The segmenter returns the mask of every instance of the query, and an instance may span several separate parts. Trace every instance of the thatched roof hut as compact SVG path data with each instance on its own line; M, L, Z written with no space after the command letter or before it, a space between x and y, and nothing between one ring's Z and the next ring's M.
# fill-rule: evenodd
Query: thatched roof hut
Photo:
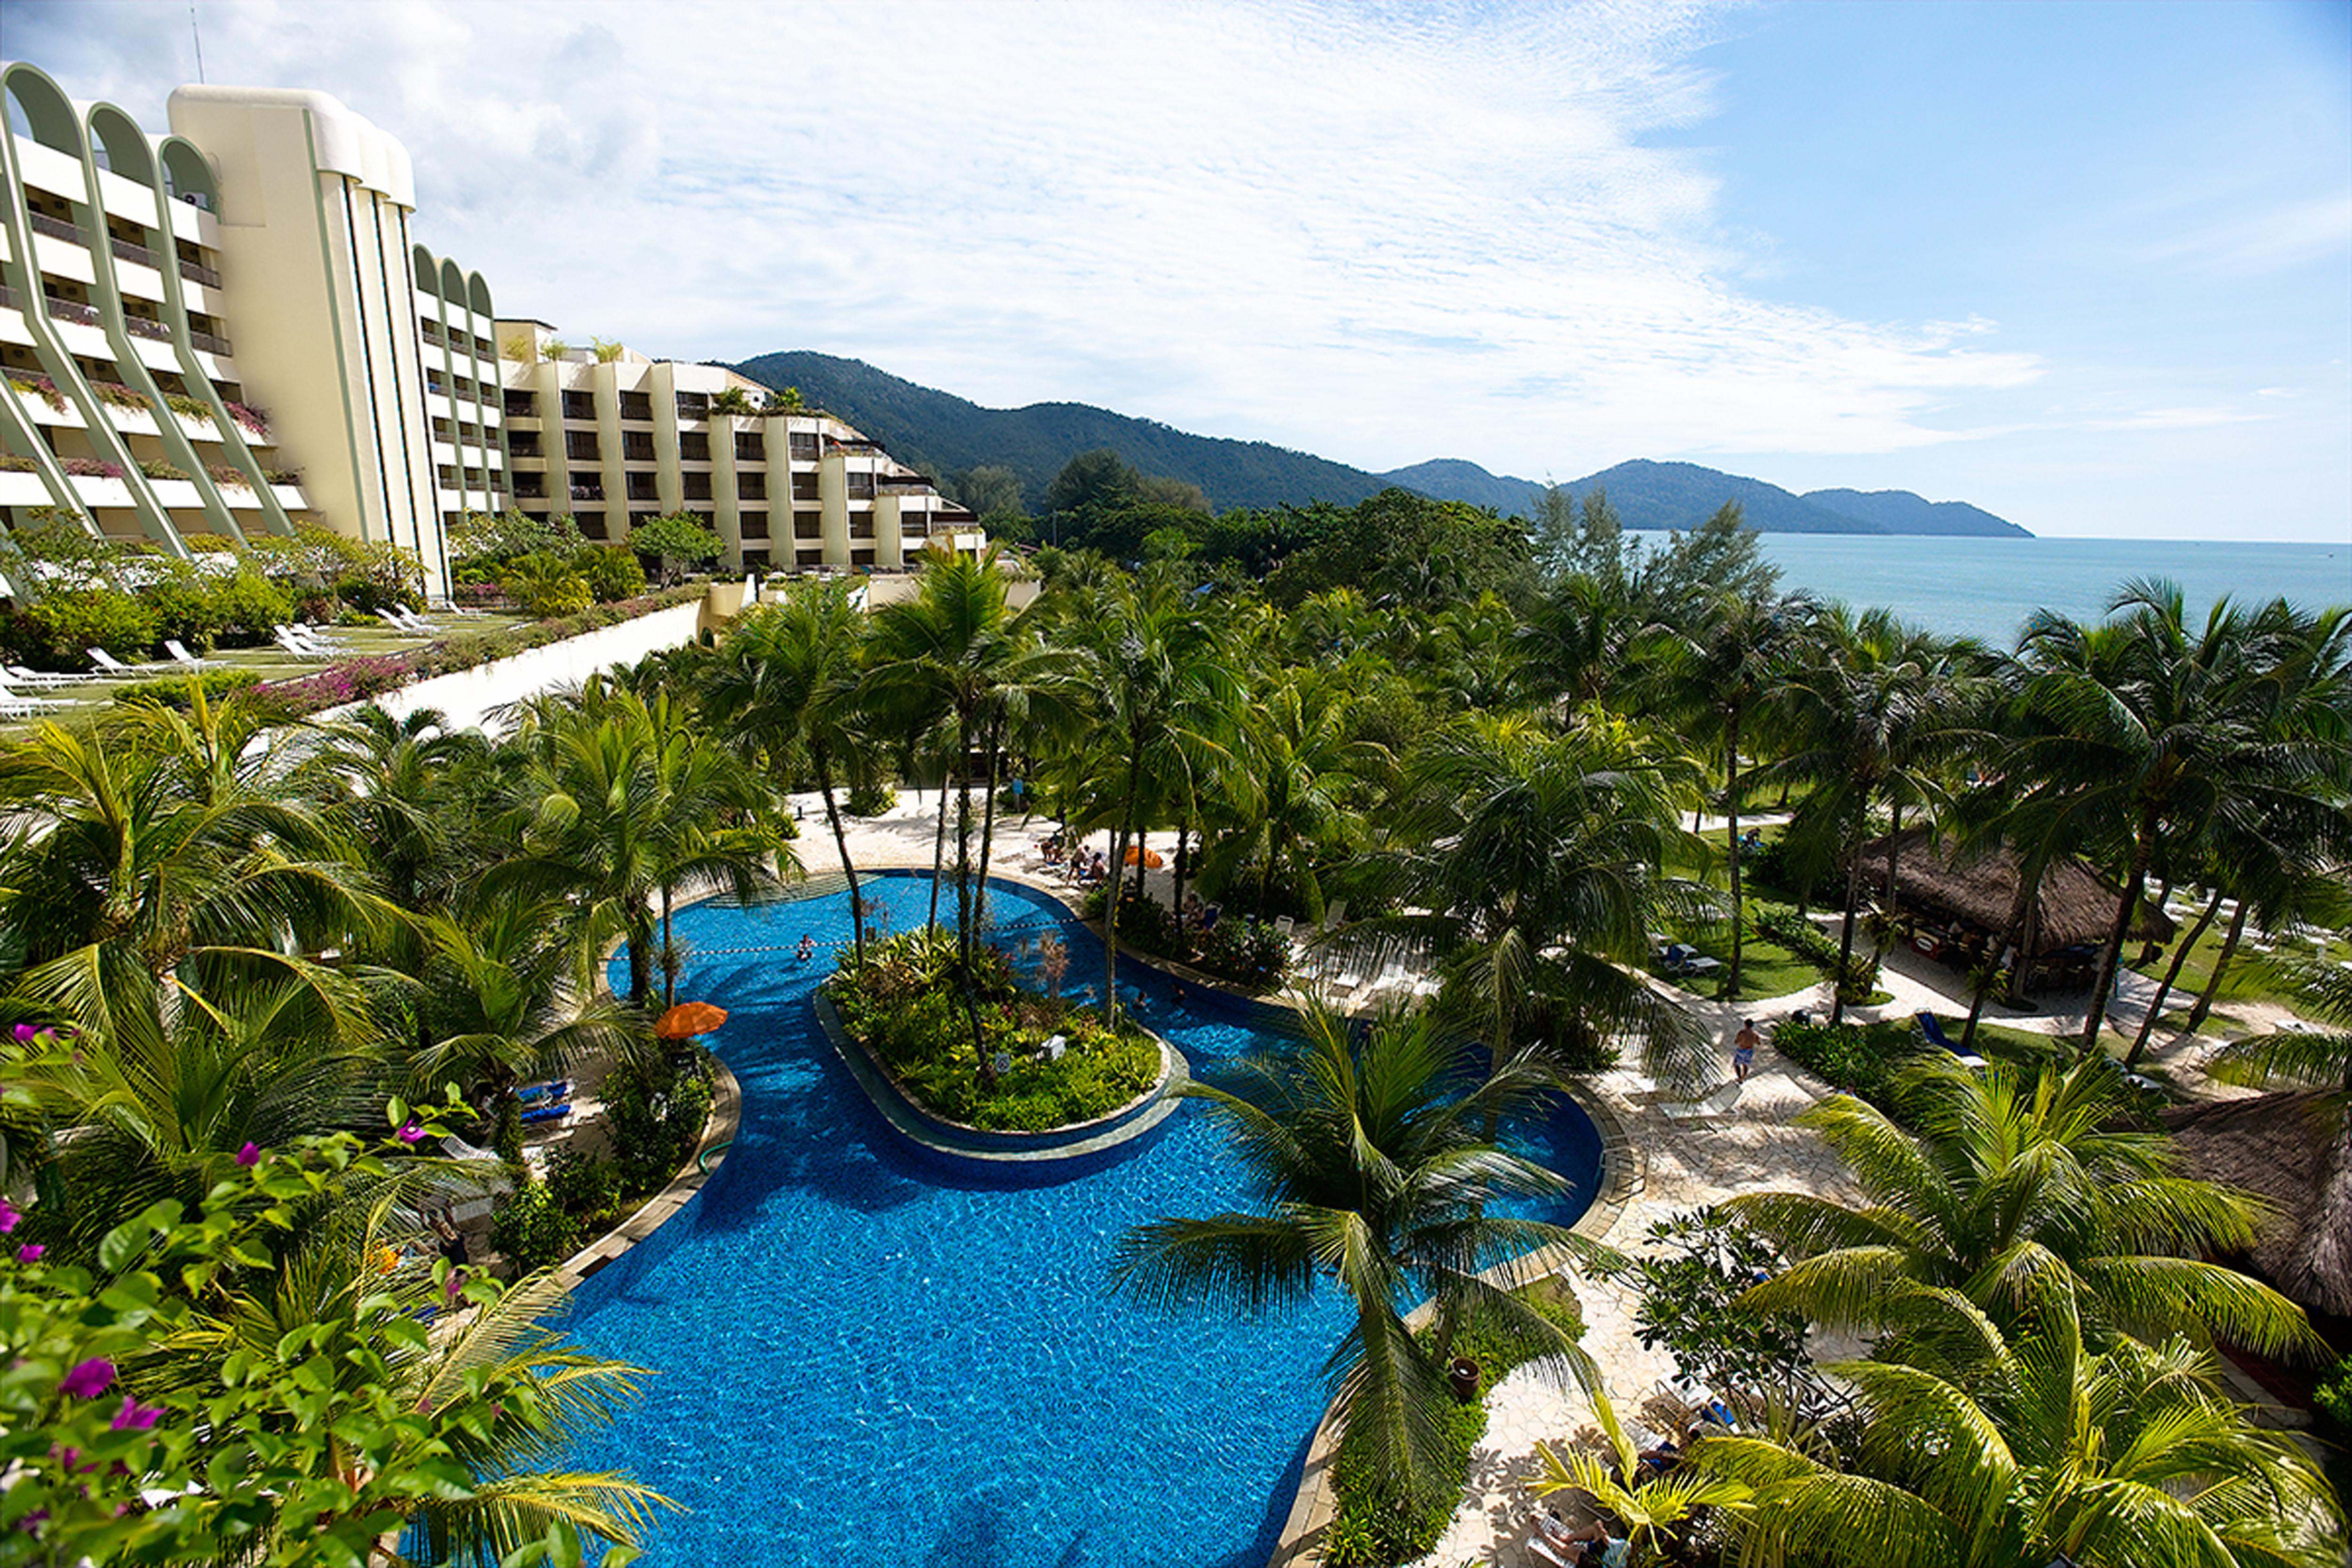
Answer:
M2340 1100L2324 1093L2299 1090L2177 1108L2163 1112L2188 1175L2246 1189L2269 1201L2274 1211L2250 1256L2252 1266L2283 1293L2309 1309L2340 1317L2352 1317L2352 1127Z
M1896 847L1896 897L1902 905L1940 920L1956 920L1994 936L2005 931L2016 897L2020 875L2018 856L2004 845L1962 861L1923 827L1872 840L1862 850L1865 886L1883 887L1890 837ZM2098 946L2109 936L2122 894L2081 859L2070 858L2053 864L2042 877L2037 904L2028 923L2031 955L2039 958L2076 946ZM2142 942L2168 942L2176 928L2160 909L2144 900L2130 933Z

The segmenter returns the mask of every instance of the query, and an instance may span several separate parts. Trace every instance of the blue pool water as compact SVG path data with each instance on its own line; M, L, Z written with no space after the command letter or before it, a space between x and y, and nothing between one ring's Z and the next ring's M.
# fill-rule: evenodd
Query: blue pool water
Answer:
M744 1116L731 1153L701 1194L651 1239L583 1284L566 1326L586 1349L654 1369L644 1397L575 1457L586 1468L621 1467L686 1507L657 1521L646 1561L660 1568L919 1562L956 1568L1067 1568L1147 1561L1219 1568L1264 1563L1287 1511L1304 1445L1324 1401L1318 1372L1348 1322L1343 1299L1328 1287L1300 1309L1249 1322L1209 1310L1172 1316L1138 1310L1109 1294L1107 1262L1115 1238L1139 1221L1244 1205L1237 1168L1197 1107L1185 1106L1126 1159L1059 1185L1003 1187L923 1159L876 1115L814 1024L809 995L827 964L795 965L790 951L805 931L826 954L850 932L845 895L744 910L698 905L677 921L696 958L681 994L719 1003L731 1016L714 1042L742 1085ZM1150 1021L1201 1068L1249 1049L1268 1014L1192 986L1178 1007L1159 973L1123 963L1120 982L1143 985ZM1072 957L1066 993L1099 986L1101 944L1042 895L1000 884L991 911L1013 946L1023 932L1058 928ZM1599 1141L1581 1111L1565 1102L1530 1145L1576 1186L1561 1219L1580 1214L1598 1186ZM887 923L900 929L923 920L928 880L887 876L870 885Z

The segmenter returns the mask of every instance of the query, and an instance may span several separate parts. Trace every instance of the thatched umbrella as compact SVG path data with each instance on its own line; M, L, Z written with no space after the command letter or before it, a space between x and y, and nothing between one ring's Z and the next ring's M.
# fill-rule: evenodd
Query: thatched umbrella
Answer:
M2273 1208L2248 1260L2284 1294L2314 1310L2352 1318L2352 1124L2339 1095L2297 1090L2177 1108L2163 1112L2188 1175L2242 1188L2266 1199Z
M2004 935L2016 900L2020 874L2018 856L2004 845L1961 861L1922 827L1870 841L1861 849L1865 876L1882 886L1891 837L1895 852L1895 889L1898 900L1934 917L1957 920L1997 938ZM2121 893L2079 858L2053 861L2042 877L2036 903L2025 925L2032 940L2022 944L2030 957L2040 958L2074 947L2095 947L2108 940ZM2159 908L2143 902L2131 932L2143 942L2168 942L2177 928Z

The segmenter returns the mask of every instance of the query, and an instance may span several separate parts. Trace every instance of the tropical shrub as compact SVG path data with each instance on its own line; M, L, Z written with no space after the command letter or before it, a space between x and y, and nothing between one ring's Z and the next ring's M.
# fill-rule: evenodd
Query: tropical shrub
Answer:
M602 1228L602 1223L623 1197L621 1173L616 1163L563 1147L551 1157L544 1184L559 1206L590 1230Z
M46 668L83 669L89 667L87 649L95 647L121 656L144 658L162 634L156 614L138 597L110 589L94 588L49 593L19 607L7 622L6 639L11 655L23 662Z
M200 683L207 702L215 704L253 689L262 682L258 672L250 669L223 668L142 681L116 691L113 700L119 705L161 707L186 711L193 706L194 689Z
M254 646L268 641L275 627L293 617L291 597L260 573L247 565L232 574L212 578L209 597L210 633L215 643L229 646Z
M666 584L673 580L678 568L700 567L719 558L724 548L716 532L693 515L683 511L658 515L630 530L626 547L641 558L652 561L659 576Z
M2333 1372L2317 1384L2315 1394L2315 1405L2317 1411L2347 1434L2352 1434L2352 1355L2347 1355L2337 1363Z
M490 1230L490 1245L519 1269L527 1272L551 1266L572 1255L580 1241L579 1226L546 1184L526 1178L495 1205Z
M851 816L869 817L882 815L896 807L898 796L895 785L888 781L877 779L859 782L850 789L844 799L842 809Z
M1773 1032L1773 1047L1837 1089L1852 1093L1894 1116L1897 1114L1896 1073L1906 1062L1929 1049L1923 1039L1903 1026L1790 1022L1780 1023Z
M583 577L597 603L613 603L634 598L645 593L646 578L637 556L625 546L588 543L576 548L572 556L573 568Z
M1243 920L1223 920L1206 931L1189 921L1179 937L1173 911L1129 885L1122 900L1118 931L1122 944L1144 952L1173 959L1251 990L1270 991L1281 984L1292 963L1292 941L1271 925ZM1082 907L1088 919L1099 921L1108 895L1105 887L1090 890Z
M500 576L500 584L509 600L534 616L548 617L573 615L587 608L596 599L586 578L563 559L549 552L527 554L509 563Z
M873 942L865 973L836 972L826 985L845 1030L876 1056L910 1099L947 1121L989 1130L1039 1131L1099 1119L1135 1100L1158 1081L1160 1063L1158 1042L1129 1026L1113 1034L1092 1011L1016 987L1008 958L997 950L975 944L973 981L983 1041L997 1068L985 1082L955 968L956 944L952 933L923 927ZM1058 1059L1047 1057L1042 1043L1057 1033L1066 1043Z
M696 1052L676 1052L616 1063L606 1074L600 1094L605 1108L608 1134L622 1189L632 1193L648 1191L667 1184L699 1144L712 1100L707 1059Z
M1757 934L1777 943L1818 968L1824 976L1834 977L1838 970L1839 944L1829 933L1790 906L1759 900L1752 905L1751 928ZM1877 966L1868 954L1858 950L1850 957L1845 984L1850 1002L1866 999L1876 986Z

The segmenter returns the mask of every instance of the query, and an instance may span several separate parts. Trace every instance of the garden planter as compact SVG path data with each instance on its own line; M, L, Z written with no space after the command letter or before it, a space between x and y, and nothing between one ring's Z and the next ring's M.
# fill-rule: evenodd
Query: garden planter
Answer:
M1466 1405L1477 1396L1481 1370L1476 1362L1467 1357L1457 1357L1453 1360L1448 1370L1449 1382L1455 1397Z

